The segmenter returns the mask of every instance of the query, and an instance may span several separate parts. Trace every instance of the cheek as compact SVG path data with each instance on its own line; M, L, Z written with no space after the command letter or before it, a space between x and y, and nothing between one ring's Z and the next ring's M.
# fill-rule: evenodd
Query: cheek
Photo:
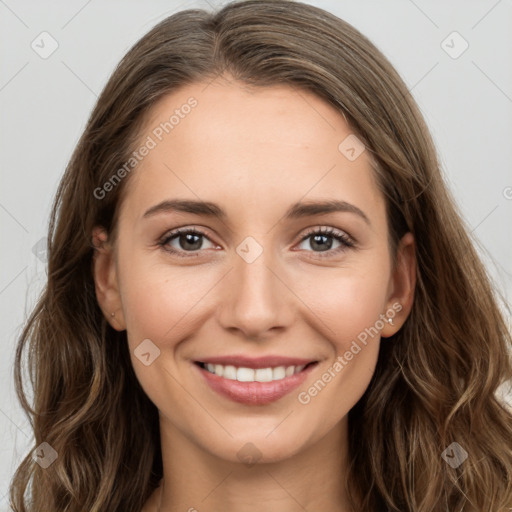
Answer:
M384 258L380 265L366 266L361 265L336 269L318 269L296 280L295 292L314 314L318 321L316 327L322 334L341 353L350 348L350 342L363 333L360 337L364 339L364 333L373 328L385 310L389 281L389 269ZM382 320L377 327L382 328Z
M205 269L201 270L193 266L185 266L179 267L175 264L157 263L151 262L151 258L135 257L120 261L121 291L123 307L128 335L133 343L146 338L154 339L157 344L164 343L168 344L170 339L179 339L181 335L190 329L190 323L194 317L193 312L200 304L219 278Z
M309 418L318 418L317 427L318 432L326 432L332 428L354 407L366 390L374 373L378 358L380 342L380 331L384 325L380 316L384 311L383 306L386 298L387 280L375 274L372 279L353 275L338 279L336 288L322 291L316 294L310 291L308 297L309 303L321 321L316 323L316 329L329 344L331 351L331 355L319 374L298 391L297 401L302 411Z
M197 267L180 267L162 262L155 263L153 258L125 250L124 258L120 251L119 266L120 286L131 360L137 379L148 396L160 411L173 417L174 422L185 422L179 415L174 418L173 411L194 411L189 414L181 415L185 418L193 417L195 409L188 395L179 384L184 375L178 376L180 369L176 356L181 343L193 332L200 328L200 322L196 315L204 303L204 297L217 280L206 270L198 276ZM143 357L144 353L149 353L149 365L144 364ZM156 349L145 340L149 340L156 345ZM188 424L183 424L183 430L189 428Z
M302 389L306 394L303 401L299 400L302 404L313 402L319 407L327 403L336 404L330 411L333 421L346 414L364 393L373 375L377 361L380 343L380 332L384 326L381 316L385 311L389 280L389 269L383 257L381 266L355 267L316 273L315 279L306 279L296 294L302 297L316 318L314 327L320 337L326 340L330 348L330 356L325 365L325 370L318 381L311 387Z

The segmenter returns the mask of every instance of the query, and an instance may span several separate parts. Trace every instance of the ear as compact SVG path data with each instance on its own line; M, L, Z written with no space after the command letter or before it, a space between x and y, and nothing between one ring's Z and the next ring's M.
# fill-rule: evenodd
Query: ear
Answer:
M108 235L106 231L103 227L98 226L93 229L92 236L92 240L94 248L93 263L93 275L95 283L95 290L98 303L108 321L113 328L119 331L126 329L126 327L118 285L114 248L108 241Z
M416 282L416 256L414 236L409 232L403 236L398 245L397 249L395 266L392 273L386 307L385 317L392 318L394 326L387 322L381 332L381 337L388 337L398 332L405 322L412 308L414 300L414 294Z

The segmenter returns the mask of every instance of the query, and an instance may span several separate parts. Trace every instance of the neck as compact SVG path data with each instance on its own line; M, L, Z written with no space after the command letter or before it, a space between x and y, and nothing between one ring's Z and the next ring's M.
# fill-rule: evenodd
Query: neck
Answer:
M299 510L321 510L325 512L352 512L345 489L348 440L348 417L344 419L324 437L295 454L277 462L248 464L221 459L193 443L162 416L160 422L164 478L153 500L155 512L212 512L220 510L224 512L259 512L263 509L269 512L295 512Z

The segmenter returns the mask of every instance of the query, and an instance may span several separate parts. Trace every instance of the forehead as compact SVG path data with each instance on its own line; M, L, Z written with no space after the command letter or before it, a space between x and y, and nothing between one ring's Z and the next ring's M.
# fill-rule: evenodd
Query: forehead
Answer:
M185 86L161 99L150 111L140 141L150 141L151 148L140 162L132 176L127 198L133 208L139 210L159 198L164 199L169 196L221 201L248 207L249 203L267 208L271 205L294 203L304 197L340 198L364 204L372 202L378 206L382 201L370 164L370 156L358 140L340 112L313 93L285 85L251 89L239 82L218 80L211 83L196 83Z
M352 133L342 114L313 93L287 85L278 85L254 88L235 81L217 80L211 83L197 83L188 85L160 100L151 110L146 132L151 133L161 142L176 145L194 145L198 150L237 153L264 156L257 144L264 144L272 148L274 152L271 156L278 156L280 149L284 151L322 147L337 151L337 144L333 144L341 135ZM187 109L187 104L194 102L195 106ZM218 145L221 137L223 146Z

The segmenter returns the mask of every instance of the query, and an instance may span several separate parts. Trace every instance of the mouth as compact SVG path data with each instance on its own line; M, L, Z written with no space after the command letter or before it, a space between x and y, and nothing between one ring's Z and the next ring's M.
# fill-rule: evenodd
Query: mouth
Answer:
M245 360L242 366L238 358L238 365L232 364L222 364L218 361L195 361L193 365L210 388L225 398L247 405L265 405L279 400L303 383L308 376L318 365L319 361L295 360L279 361L279 364L271 365L267 362L265 366L255 360ZM291 362L300 363L301 364L287 364Z

